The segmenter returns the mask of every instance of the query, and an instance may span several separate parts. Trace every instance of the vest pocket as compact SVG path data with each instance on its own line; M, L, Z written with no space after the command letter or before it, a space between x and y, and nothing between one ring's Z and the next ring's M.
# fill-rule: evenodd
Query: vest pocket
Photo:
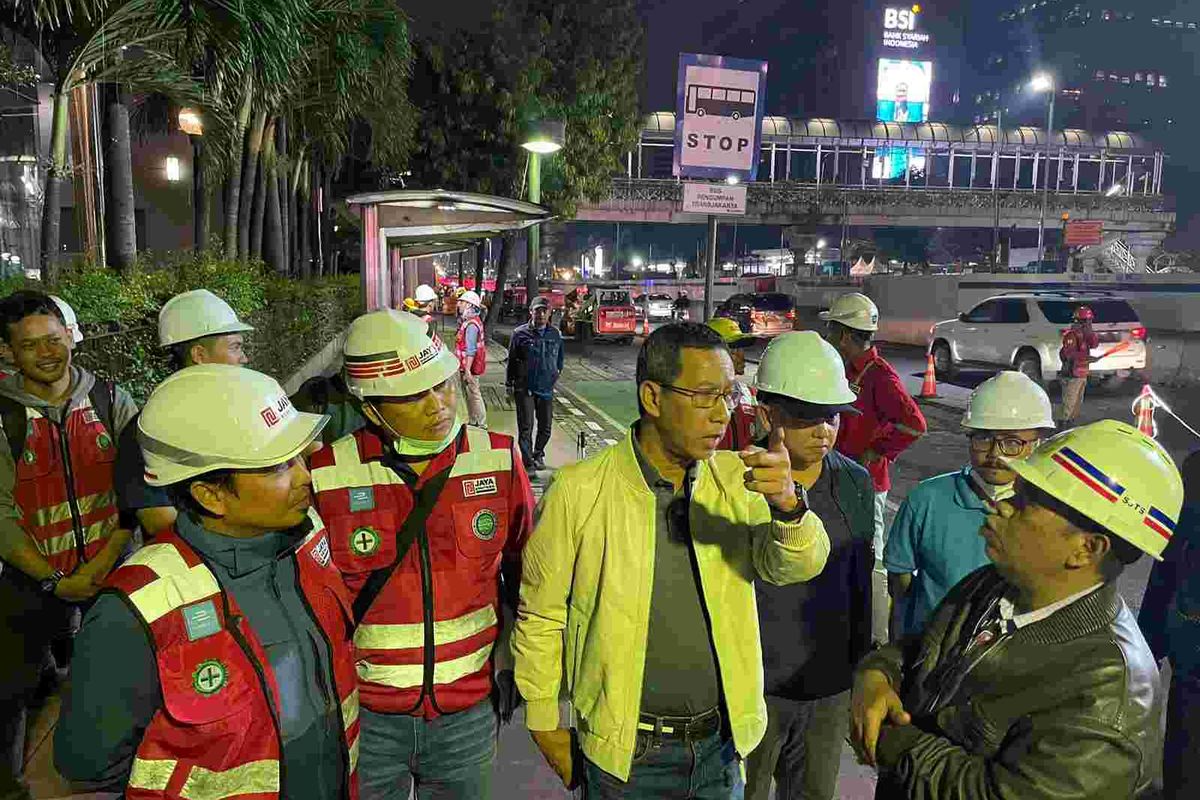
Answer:
M159 655L159 668L165 709L171 718L188 725L204 725L244 713L253 701L256 693L261 691L256 672L230 633L224 629L218 634L178 645Z
M326 520L333 560L339 570L345 573L358 573L369 572L390 566L396 558L396 537L399 527L395 513L389 510L376 509L372 511L332 516Z
M508 511L507 505L508 499L503 495L497 495L487 499L461 502L454 504L452 511L454 522L455 540L460 553L467 558L484 558L494 555L502 549L507 537Z

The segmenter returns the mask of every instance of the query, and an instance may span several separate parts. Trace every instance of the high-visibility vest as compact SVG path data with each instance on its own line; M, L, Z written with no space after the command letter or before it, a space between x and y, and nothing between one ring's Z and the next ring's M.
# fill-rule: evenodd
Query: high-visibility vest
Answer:
M61 425L53 422L36 409L25 407L27 421L25 447L17 463L13 500L22 513L22 526L42 555L54 569L70 574L81 562L95 557L119 524L113 480L116 451L115 431L108 431L88 396L78 405L70 409Z
M430 718L463 710L489 697L492 686L492 653L499 634L499 570L506 545L514 535L523 539L531 522L533 500L527 477L512 456L513 438L465 425L454 446L432 460L416 484L417 491L436 475L450 471L425 524L361 620L353 636L363 705L374 712L408 714ZM397 534L415 503L414 491L395 470L383 463L384 442L370 430L361 430L313 454L310 464L317 506L329 529L334 563L340 569L352 596L357 596L373 571L391 568L397 557Z
M465 321L459 328L456 335L456 354L460 363L460 369L474 375L483 375L486 369L486 346L484 329L482 319L478 315ZM473 325L477 328L477 347L475 355L469 358L467 354L467 345L466 330Z
M230 592L224 591L213 573L173 527L157 534L153 543L143 547L111 575L105 588L122 594L149 631L157 661L163 704L153 717L137 749L124 796L129 800L197 800L203 798L279 798L281 789L281 737L278 718L279 689L264 647ZM342 800L356 800L359 723L359 700L350 641L350 605L337 571L332 567L327 533L314 511L309 513L314 528L294 553L302 598L323 632L328 646L344 735L345 783Z
M739 382L735 386L738 393L737 402L731 414L729 423L717 449L740 451L755 444L755 436L757 432L758 410L754 389Z

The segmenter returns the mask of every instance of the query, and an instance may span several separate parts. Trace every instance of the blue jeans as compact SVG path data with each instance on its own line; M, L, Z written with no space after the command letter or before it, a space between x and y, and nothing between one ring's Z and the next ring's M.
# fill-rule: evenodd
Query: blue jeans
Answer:
M415 716L379 714L361 708L360 752L358 766L361 800L407 800L415 783L417 800L487 800L490 796L491 781L496 753L496 720L490 700L458 713L427 720Z
M588 761L586 767L585 800L742 800L745 788L740 760L731 739L725 739L719 734L688 744L676 739L664 738L652 745L652 734L638 733L629 780L624 783Z

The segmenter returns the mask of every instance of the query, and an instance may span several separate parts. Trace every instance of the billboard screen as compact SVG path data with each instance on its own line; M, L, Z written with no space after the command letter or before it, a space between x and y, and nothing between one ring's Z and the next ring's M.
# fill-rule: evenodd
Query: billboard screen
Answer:
M877 121L922 122L929 120L929 106L932 81L932 62L883 58L879 60L876 94L877 100Z

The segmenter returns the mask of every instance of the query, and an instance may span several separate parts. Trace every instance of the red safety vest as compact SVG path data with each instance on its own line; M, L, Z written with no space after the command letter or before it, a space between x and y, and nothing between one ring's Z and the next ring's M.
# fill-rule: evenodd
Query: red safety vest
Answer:
M22 526L52 567L69 574L82 562L94 558L119 524L113 478L116 449L115 434L107 429L87 397L78 405L70 409L62 425L54 423L35 409L26 406L27 429L24 450L17 464L13 499L22 512Z
M264 648L231 594L224 592L212 571L172 527L156 535L153 543L143 547L111 575L106 586L122 594L149 630L157 661L163 704L153 717L137 749L125 794L127 800L171 800L200 797L278 799L281 789L281 741L277 716L279 688ZM350 642L350 604L337 571L332 567L327 533L314 511L309 513L315 527L294 553L302 594L328 642L345 737L346 783L342 798L356 800L359 723L358 691Z
M758 414L755 390L738 382L739 396L738 402L731 414L730 421L718 446L720 450L740 451L754 444Z
M479 316L470 318L460 326L456 335L456 353L462 370L467 371L472 375L483 375L486 368L486 349L483 323ZM473 325L478 328L477 347L475 355L468 363L466 329Z
M466 426L455 443L433 459L414 485L417 492L435 476L450 471L425 524L364 615L354 635L363 706L378 713L399 713L431 718L467 709L488 697L492 687L493 653L504 659L506 646L495 647L500 634L499 571L504 550L518 550L531 528L533 500L529 481L519 460L513 460L513 437ZM382 462L385 443L370 430L360 430L313 454L310 466L317 505L330 533L334 564L340 569L353 597L358 594L373 571L392 568L397 556L397 534L416 502L413 488L396 471Z

